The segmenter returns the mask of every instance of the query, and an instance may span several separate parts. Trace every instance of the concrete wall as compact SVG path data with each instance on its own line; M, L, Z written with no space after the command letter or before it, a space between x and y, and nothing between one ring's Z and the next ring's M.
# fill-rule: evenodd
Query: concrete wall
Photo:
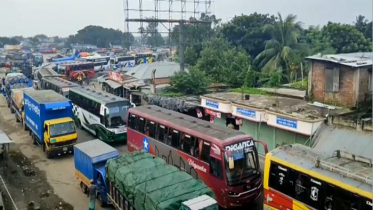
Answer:
M347 107L353 107L356 105L355 101L356 101L354 81L355 81L355 71L350 68L346 66L323 61L318 61L314 60L311 65L312 71L310 71L311 83L311 92L313 96L314 100L324 103L346 106ZM325 85L326 81L325 76L325 68L340 68L339 92L325 92Z

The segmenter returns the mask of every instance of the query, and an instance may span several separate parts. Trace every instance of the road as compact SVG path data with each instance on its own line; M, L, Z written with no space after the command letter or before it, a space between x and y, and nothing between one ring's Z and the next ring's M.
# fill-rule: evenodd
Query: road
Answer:
M6 122L6 126L3 125L0 129L4 131L16 144L13 148L19 148L24 156L28 158L32 163L36 167L45 173L46 179L53 189L54 193L55 193L66 202L72 204L76 210L88 209L88 198L80 190L79 183L74 174L75 171L74 166L73 156L69 155L51 159L47 159L41 148L32 144L32 140L27 132L22 130L21 124L16 122L15 119L14 114L11 114L9 109L6 105L6 101L4 97L0 96L0 117ZM78 143L89 141L95 138L91 134L84 130L78 129ZM244 209L258 210L262 210L262 197L250 207ZM113 145L121 154L125 154L127 151L126 145ZM0 77L3 77L4 73L0 71ZM96 209L100 210L103 209L99 207Z

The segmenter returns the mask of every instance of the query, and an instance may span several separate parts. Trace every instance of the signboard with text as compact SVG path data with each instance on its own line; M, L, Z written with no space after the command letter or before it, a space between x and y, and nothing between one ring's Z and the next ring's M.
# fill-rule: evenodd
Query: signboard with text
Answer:
M206 100L206 106L209 107L216 109L219 109L219 102L214 101L210 100Z
M298 125L297 127L297 120L290 119L283 117L281 117L277 116L276 120L276 124L279 125L295 129L297 129Z
M256 111L251 110L237 107L236 110L236 114L238 114L245 117L256 119Z

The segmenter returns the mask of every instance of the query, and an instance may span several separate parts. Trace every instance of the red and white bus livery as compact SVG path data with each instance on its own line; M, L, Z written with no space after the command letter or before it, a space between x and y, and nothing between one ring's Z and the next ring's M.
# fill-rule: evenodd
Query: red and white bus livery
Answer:
M127 118L127 133L128 149L130 152L138 150L145 150L156 156L163 158L167 163L173 165L190 174L195 178L202 180L213 190L220 206L228 209L246 205L248 203L257 199L261 193L262 182L257 150L255 146L255 142L251 136L239 131L217 125L173 111L152 105L147 105L130 109ZM260 142L265 148L265 152L267 147L265 143Z
M82 75L83 72L87 77L92 78L95 76L95 72L94 65L92 62L84 62L74 61L72 62L63 62L59 64L58 63L57 72L58 74L65 75L68 79L72 80L76 80L79 75Z

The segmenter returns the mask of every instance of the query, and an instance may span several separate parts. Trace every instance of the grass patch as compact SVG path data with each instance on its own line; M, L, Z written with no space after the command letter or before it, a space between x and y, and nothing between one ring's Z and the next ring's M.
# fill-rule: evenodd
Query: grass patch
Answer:
M304 79L303 81L301 80L296 82L290 83L290 87L294 88L303 89L307 89L308 87L308 79Z
M234 88L236 89L232 89L228 92L233 92L240 93L256 95L272 95L272 94L264 90L259 89L255 88L243 88L243 91L242 88Z

